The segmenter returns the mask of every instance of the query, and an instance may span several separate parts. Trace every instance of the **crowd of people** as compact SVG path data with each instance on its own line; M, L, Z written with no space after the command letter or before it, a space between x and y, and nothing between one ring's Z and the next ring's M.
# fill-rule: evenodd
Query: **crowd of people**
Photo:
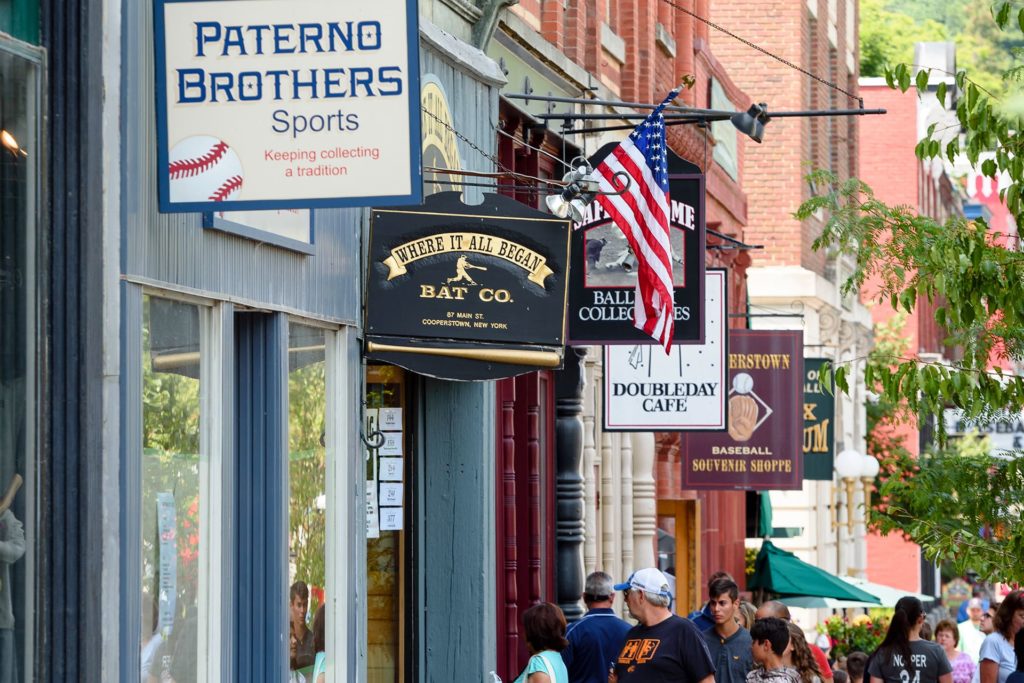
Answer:
M806 638L803 629L793 622L787 605L770 600L757 607L741 599L738 585L726 572L715 573L708 582L708 600L702 609L683 618L674 613L669 579L655 567L636 571L623 583L616 585L608 574L596 571L586 578L584 597L587 613L569 626L558 606L542 602L523 613L523 624L530 660L514 683L902 683L1024 683L1024 591L1011 591L997 606L976 597L964 603L961 623L945 618L931 627L920 599L909 595L898 600L882 643L872 652L853 651L838 661L830 662L825 650ZM613 606L619 592L635 626L618 617Z

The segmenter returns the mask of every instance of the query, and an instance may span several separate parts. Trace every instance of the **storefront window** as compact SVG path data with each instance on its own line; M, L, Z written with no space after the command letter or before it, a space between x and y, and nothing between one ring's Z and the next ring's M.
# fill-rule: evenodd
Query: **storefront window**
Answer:
M142 593L141 680L155 683L170 680L182 683L197 681L200 560L203 549L200 540L200 479L200 339L198 306L146 296L143 309L143 426L141 520L141 587Z
M315 683L326 667L326 620L325 597L326 555L325 551L327 514L325 440L326 392L325 331L321 329L292 323L289 332L289 583L289 664L292 680L298 683Z
M395 683L404 680L405 662L405 589L407 565L404 525L405 515L405 486L411 461L406 447L408 431L405 398L405 374L401 369L391 366L368 366L366 381L367 423L366 433L371 442L380 447L368 449L366 457L367 495L367 629L368 633L367 680L371 683Z
M37 429L35 402L37 320L35 315L36 287L35 252L39 148L38 143L39 64L27 54L11 54L16 47L0 37L0 683L33 680L31 664L33 621L35 534Z

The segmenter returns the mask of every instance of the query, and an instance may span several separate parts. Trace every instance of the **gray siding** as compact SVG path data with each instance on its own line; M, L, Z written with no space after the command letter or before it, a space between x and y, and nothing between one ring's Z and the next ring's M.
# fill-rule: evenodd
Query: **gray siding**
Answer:
M125 25L124 80L124 198L125 212L122 272L136 281L272 309L290 311L328 320L357 323L361 317L360 233L366 211L362 209L319 210L315 214L315 254L306 256L272 246L202 228L200 214L159 214L157 200L154 46L152 13L154 2L128 2L123 4Z

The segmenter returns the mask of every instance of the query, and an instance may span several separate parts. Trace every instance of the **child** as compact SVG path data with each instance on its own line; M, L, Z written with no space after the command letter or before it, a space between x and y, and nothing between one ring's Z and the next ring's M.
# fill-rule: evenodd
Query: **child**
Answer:
M794 669L785 667L782 662L782 656L789 643L790 636L787 622L775 617L767 617L756 620L750 630L752 656L756 667L747 674L746 683L801 683L799 673Z

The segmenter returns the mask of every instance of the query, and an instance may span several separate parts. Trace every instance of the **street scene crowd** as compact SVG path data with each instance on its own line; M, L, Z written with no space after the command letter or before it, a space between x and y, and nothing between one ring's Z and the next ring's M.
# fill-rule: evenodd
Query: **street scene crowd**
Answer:
M980 591L953 610L941 604L928 609L917 596L903 596L878 622L880 643L870 651L850 650L849 643L838 642L823 624L816 629L818 635L809 640L803 628L793 622L788 606L777 600L766 600L757 606L741 597L738 584L725 572L714 573L707 584L708 600L700 610L683 617L674 613L670 578L654 567L634 571L625 582L616 584L606 572L594 572L587 576L584 597L588 612L569 626L558 606L545 602L529 608L521 618L531 658L514 683L755 683L1024 683L1024 590L1012 590L998 603ZM619 617L614 607L618 594L635 626ZM866 613L852 619L875 623Z

